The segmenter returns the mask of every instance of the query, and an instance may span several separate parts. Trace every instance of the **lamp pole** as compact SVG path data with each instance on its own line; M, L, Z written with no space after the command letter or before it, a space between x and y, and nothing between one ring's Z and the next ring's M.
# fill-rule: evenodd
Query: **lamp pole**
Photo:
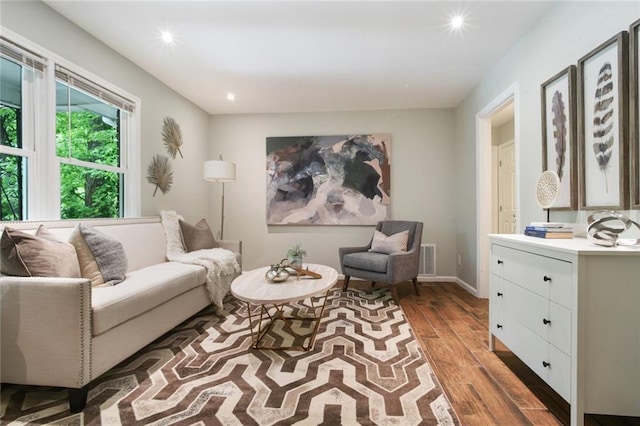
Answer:
M224 217L225 207L224 209L225 201L225 184L226 183L222 182L222 191L221 212L221 220L220 239L222 240L224 239L223 235L224 227Z

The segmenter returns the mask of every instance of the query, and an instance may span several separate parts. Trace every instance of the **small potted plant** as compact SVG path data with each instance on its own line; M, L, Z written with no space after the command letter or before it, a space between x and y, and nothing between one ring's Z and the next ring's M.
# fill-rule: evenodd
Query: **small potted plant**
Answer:
M302 267L303 258L307 255L306 251L302 248L300 243L297 243L291 248L287 252L287 257L291 265L295 267Z

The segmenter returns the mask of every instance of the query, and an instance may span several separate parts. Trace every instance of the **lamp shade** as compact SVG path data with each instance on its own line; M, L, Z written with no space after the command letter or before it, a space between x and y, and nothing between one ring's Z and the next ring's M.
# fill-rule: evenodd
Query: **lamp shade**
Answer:
M230 182L234 182L236 178L236 167L235 163L221 160L211 160L204 163L203 177L206 181L222 183Z

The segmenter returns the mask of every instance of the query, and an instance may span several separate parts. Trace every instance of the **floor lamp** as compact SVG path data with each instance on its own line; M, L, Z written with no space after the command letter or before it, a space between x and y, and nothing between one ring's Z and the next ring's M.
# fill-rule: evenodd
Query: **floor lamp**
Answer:
M224 227L224 183L234 182L236 177L236 167L235 163L224 161L220 155L219 160L212 160L204 162L204 167L203 176L204 180L212 182L222 183L221 221L220 236L220 240L224 239L223 233Z

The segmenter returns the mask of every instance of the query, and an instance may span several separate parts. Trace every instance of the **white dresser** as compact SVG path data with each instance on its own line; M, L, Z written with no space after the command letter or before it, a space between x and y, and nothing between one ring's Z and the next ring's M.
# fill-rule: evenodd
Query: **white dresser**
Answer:
M494 350L494 336L502 342L556 391L571 405L571 425L582 425L584 413L640 416L640 247L605 248L591 244L585 239L549 240L521 235L491 235L490 350Z

